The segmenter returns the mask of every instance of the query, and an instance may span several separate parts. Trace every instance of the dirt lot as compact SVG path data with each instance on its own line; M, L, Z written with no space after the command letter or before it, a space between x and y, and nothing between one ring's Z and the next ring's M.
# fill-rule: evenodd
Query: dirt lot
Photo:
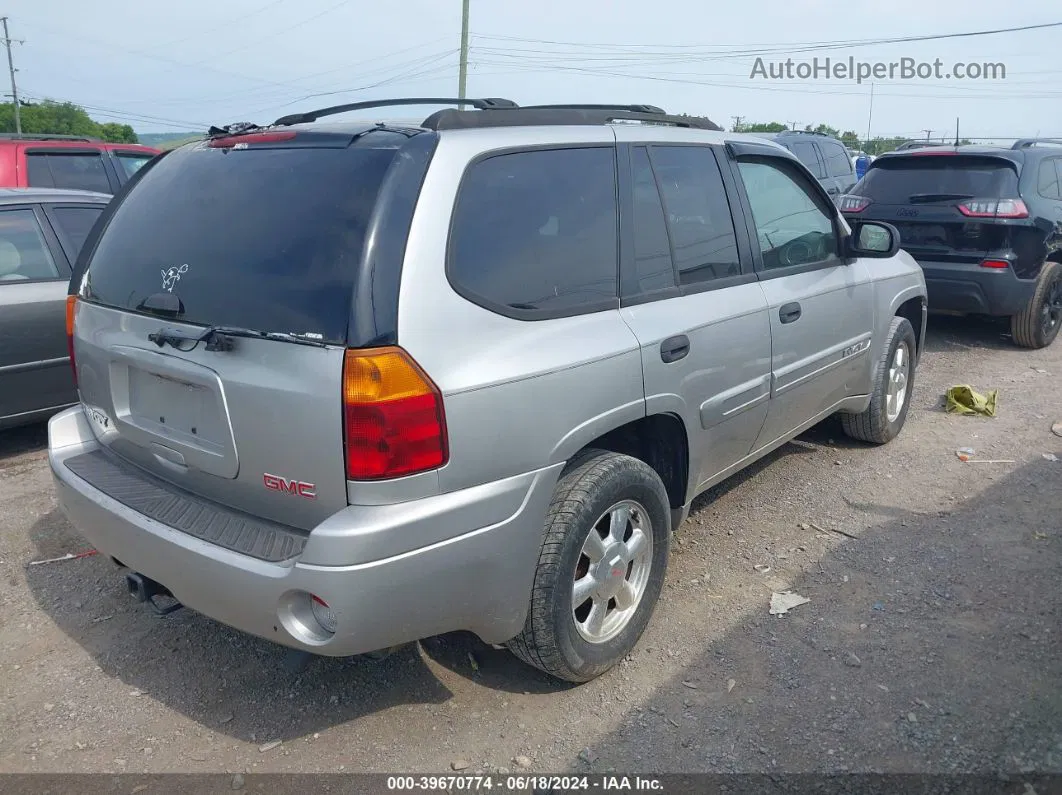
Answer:
M1043 453L1062 455L1062 439L1050 433L1051 422L1062 420L1062 342L1041 353L1017 350L995 325L933 319L928 353L918 373L912 412L901 438L881 449L850 444L830 421L699 499L679 534L664 595L650 628L629 660L612 673L581 687L563 687L469 636L429 639L382 662L316 659L301 675L285 672L281 650L184 610L163 619L130 601L112 565L99 557L31 567L29 561L87 549L55 507L41 427L0 434L0 770L25 772L310 771L443 772L467 762L467 771L513 769L518 760L536 771L955 771L1062 772L1062 595L1058 574L1062 551L1062 463L1045 460ZM940 396L955 382L1000 389L1000 414L993 420L944 415ZM786 585L812 600L781 619L767 615L770 593ZM967 445L989 459L1013 459L1014 463L962 464L954 451Z

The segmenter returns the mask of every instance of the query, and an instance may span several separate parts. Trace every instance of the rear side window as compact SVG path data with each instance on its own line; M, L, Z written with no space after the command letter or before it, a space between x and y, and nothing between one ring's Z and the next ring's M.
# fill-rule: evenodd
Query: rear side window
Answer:
M633 150L633 228L635 267L640 292L647 293L675 286L675 273L663 207L646 148L638 147Z
M674 259L681 285L687 285L741 274L734 224L721 175L713 153L709 148L660 146L652 148L652 157L663 198L669 226Z
M144 165L152 159L152 155L147 154L123 152L115 152L116 158L122 172L123 179L127 180L131 177Z
M1038 174L1038 191L1043 197L1053 199L1058 199L1062 198L1062 193L1060 193L1059 177L1060 171L1058 166L1062 165L1062 159L1046 159L1040 163Z
M820 146L825 159L826 170L829 175L837 177L851 175L853 171L852 162L845 148L839 144L831 141L821 141Z
M523 151L493 156L470 165L460 189L453 218L447 271L452 285L468 299L506 314L528 312L572 314L617 306L618 232L615 153L612 147Z
M59 279L59 272L44 239L42 230L32 209L0 210L0 284L32 280Z
M193 324L238 326L263 331L279 331L342 345L350 322L353 286L363 247L366 228L384 177L398 149L369 147L380 133L364 137L366 144L347 147L212 149L199 145L172 152L148 170L113 214L93 254L81 290L87 299L126 310L150 313L145 300L165 291L181 299L180 319Z
M103 211L103 206L62 206L49 209L49 216L70 263L75 261L93 226Z
M811 142L804 142L794 142L786 145L789 150L818 178L825 177L815 147Z
M907 204L914 195L945 195L958 198L1006 198L1018 196L1018 178L1014 166L1004 158L957 155L936 155L930 154L885 158L874 161L865 176L853 190L852 194L865 196L879 203L894 204Z
M111 187L103 161L102 155L98 153L28 152L26 156L28 184L32 187L48 187L83 190L110 193Z

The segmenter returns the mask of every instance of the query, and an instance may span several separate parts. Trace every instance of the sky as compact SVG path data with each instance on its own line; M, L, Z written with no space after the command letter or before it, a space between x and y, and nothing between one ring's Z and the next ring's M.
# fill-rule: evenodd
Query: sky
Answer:
M760 0L751 3L711 0L534 0L470 0L469 96L507 97L521 104L574 102L660 105L670 112L704 115L729 129L737 116L745 122L823 123L864 136L953 137L958 117L962 138L1062 137L1062 26L984 36L884 43L880 40L933 36L1062 22L1062 5L1055 0L1031 0L1013 5L994 0L876 0ZM32 100L47 98L80 103L96 120L129 123L139 132L203 131L208 125L247 121L263 124L285 114L353 101L400 96L457 96L462 0L398 0L389 6L360 0L185 0L163 3L140 0L8 0L0 12L8 15L20 96ZM819 76L798 80L798 63L836 61L942 63L941 74L950 74L955 64L1004 64L1005 79L888 79L880 74L863 82ZM751 77L759 56L765 71L792 57L794 79Z

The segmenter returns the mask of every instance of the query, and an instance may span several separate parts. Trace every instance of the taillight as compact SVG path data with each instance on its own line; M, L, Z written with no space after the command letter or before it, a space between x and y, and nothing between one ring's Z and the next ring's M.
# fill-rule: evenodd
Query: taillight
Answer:
M1005 260L987 259L981 262L981 267L995 269L1005 269L1010 267L1010 263Z
M838 206L841 212L846 213L858 213L864 211L872 202L868 197L846 194L840 197L838 201Z
M437 387L405 351L397 346L373 349L352 349L345 352L343 379L343 401L346 468L348 480L372 480L398 477L440 467L447 462L448 450L442 397Z
M214 138L210 140L208 146L212 148L233 148L242 145L272 143L290 140L296 138L296 133L291 131L279 132L254 133Z
M1027 218L1029 214L1027 207L1021 199L970 199L960 203L956 206L962 214L968 217L985 218Z
M70 294L66 300L66 330L68 354L71 368L73 373L74 385L77 386L77 374L74 349L74 325L77 297Z

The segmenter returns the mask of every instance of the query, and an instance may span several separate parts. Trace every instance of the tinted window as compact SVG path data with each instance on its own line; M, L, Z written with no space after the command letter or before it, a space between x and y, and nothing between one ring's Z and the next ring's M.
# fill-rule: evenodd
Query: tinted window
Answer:
M221 324L297 334L341 344L346 339L355 273L362 252L365 231L381 182L397 150L383 143L391 138L383 132L364 137L364 144L343 148L282 148L234 150L197 147L173 151L146 172L113 215L90 261L83 288L88 299L127 310L148 312L141 303L166 289L180 298L185 322L207 325Z
M1059 172L1055 165L1062 162L1062 160L1050 159L1046 159L1040 163L1038 174L1038 191L1043 197L1055 199L1061 198L1059 182Z
M634 234L635 267L640 290L646 292L675 286L675 275L664 212L656 182L645 147L638 147L633 152Z
M617 215L614 148L585 148L520 152L492 157L471 165L461 187L454 215L448 271L455 286L493 304L514 309L538 309L552 312L604 306L617 296Z
M720 172L712 151L705 147L653 147L652 158L663 197L680 284L689 284L740 274L740 264L734 227Z
M116 158L122 170L124 178L127 179L137 172L141 167L152 159L152 155L142 154L125 153L117 152Z
M945 194L981 198L1018 197L1018 178L1014 167L1004 158L951 155L921 154L874 160L864 177L850 193L866 196L879 203L906 204L913 194Z
M71 263L75 261L94 224L103 211L103 206L83 206L77 207L67 206L50 209L50 217L68 258Z
M814 146L811 142L806 141L802 142L795 142L785 145L815 176L821 178L824 174Z
M42 279L54 279L59 277L59 272L48 249L41 229L33 211L29 209L0 210L0 283Z
M33 187L51 187L84 190L111 193L111 188L101 154L97 153L79 153L71 154L51 152L47 153L27 153L28 183Z
M829 141L820 141L820 145L825 161L827 173L832 176L850 176L853 172L852 161L846 150L842 145Z
M743 161L738 165L747 192L765 268L776 268L821 262L836 255L837 245L832 216L818 204L810 186L779 166L761 161Z

